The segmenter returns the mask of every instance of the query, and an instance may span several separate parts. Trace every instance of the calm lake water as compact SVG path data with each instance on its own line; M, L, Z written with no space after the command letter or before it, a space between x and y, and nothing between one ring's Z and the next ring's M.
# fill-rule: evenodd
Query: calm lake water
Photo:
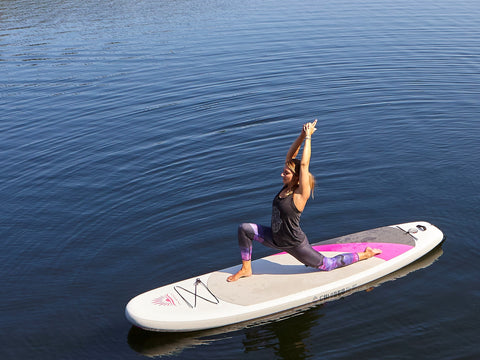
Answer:
M170 359L480 359L479 215L480 205L480 3L476 0L354 0L326 1L121 0L1 0L0 5L0 230L1 252L0 359L135 359L157 355ZM281 186L280 175L285 154L304 122L319 119L313 142L312 172L318 177L314 200L310 201L301 220L311 242L381 226L416 220L430 221L448 237L441 247L406 272L368 292L362 291L281 319L192 334L151 333L132 328L124 316L124 306L134 295L168 283L240 263L236 237L237 223L248 221L269 224L271 200ZM253 257L267 256L271 251L257 245Z

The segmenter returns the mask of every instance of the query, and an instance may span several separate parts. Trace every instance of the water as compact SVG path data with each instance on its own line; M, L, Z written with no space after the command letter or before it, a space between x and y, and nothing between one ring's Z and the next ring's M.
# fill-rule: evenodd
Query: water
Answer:
M4 359L132 359L147 356L188 359L375 359L427 358L434 359L472 359L480 357L478 338L480 293L478 285L480 247L478 243L480 136L480 5L475 1L344 0L340 1L139 1L5 0L0 2L0 194L1 284L2 288L0 357ZM443 247L407 276L285 318L218 331L189 334L153 334L132 329L124 317L124 307L130 298L154 287L239 263L236 235L236 224L245 221L269 223L271 199L281 186L280 174L286 151L306 121L319 118L318 131L314 134L311 170L317 176L317 189L303 216L303 227L312 242L379 226L424 219L440 227L448 237ZM269 255L269 249L255 247L254 257Z

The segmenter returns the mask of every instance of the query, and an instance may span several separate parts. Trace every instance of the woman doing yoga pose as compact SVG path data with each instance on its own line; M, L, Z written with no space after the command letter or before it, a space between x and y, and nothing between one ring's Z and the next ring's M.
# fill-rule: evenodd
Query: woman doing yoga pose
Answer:
M227 281L232 282L244 277L252 276L251 258L253 241L257 241L271 248L287 252L305 265L325 271L329 271L344 266L369 258L381 253L381 250L367 247L364 252L341 254L330 258L325 256L313 249L300 226L300 217L313 191L315 184L315 180L309 169L311 154L311 138L316 129L317 119L315 121L304 124L301 132L288 151L284 168L282 173L283 187L273 200L271 226L269 227L251 223L242 223L238 229L238 238L242 261L242 267L237 273L228 277ZM301 160L296 159L303 142L304 144Z

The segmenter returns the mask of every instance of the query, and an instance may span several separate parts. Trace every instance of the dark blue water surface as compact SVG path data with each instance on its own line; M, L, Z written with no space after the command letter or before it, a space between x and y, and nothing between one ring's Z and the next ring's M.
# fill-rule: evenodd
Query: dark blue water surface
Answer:
M333 1L115 0L6 0L0 1L0 229L1 253L0 359L136 359L148 356L189 359L480 359L479 214L480 204L480 3L476 0L347 0ZM237 223L248 221L269 224L271 200L280 187L284 155L305 122L318 118L318 131L314 134L311 171L318 177L314 200L310 201L301 220L311 242L377 227L422 219L437 225L447 236L444 245L407 275L375 287L280 320L191 334L160 334L134 330L124 317L124 305L136 294L175 281L240 263L236 239ZM268 248L255 247L254 257L269 255Z

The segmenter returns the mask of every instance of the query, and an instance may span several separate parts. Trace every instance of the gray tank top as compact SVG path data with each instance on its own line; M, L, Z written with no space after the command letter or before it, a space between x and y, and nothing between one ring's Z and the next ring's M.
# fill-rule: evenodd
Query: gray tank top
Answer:
M278 247L289 248L299 245L305 240L306 236L300 226L300 217L302 213L297 209L293 201L293 193L284 198L279 198L280 191L274 198L272 206L272 212L271 225L273 237L273 241Z

